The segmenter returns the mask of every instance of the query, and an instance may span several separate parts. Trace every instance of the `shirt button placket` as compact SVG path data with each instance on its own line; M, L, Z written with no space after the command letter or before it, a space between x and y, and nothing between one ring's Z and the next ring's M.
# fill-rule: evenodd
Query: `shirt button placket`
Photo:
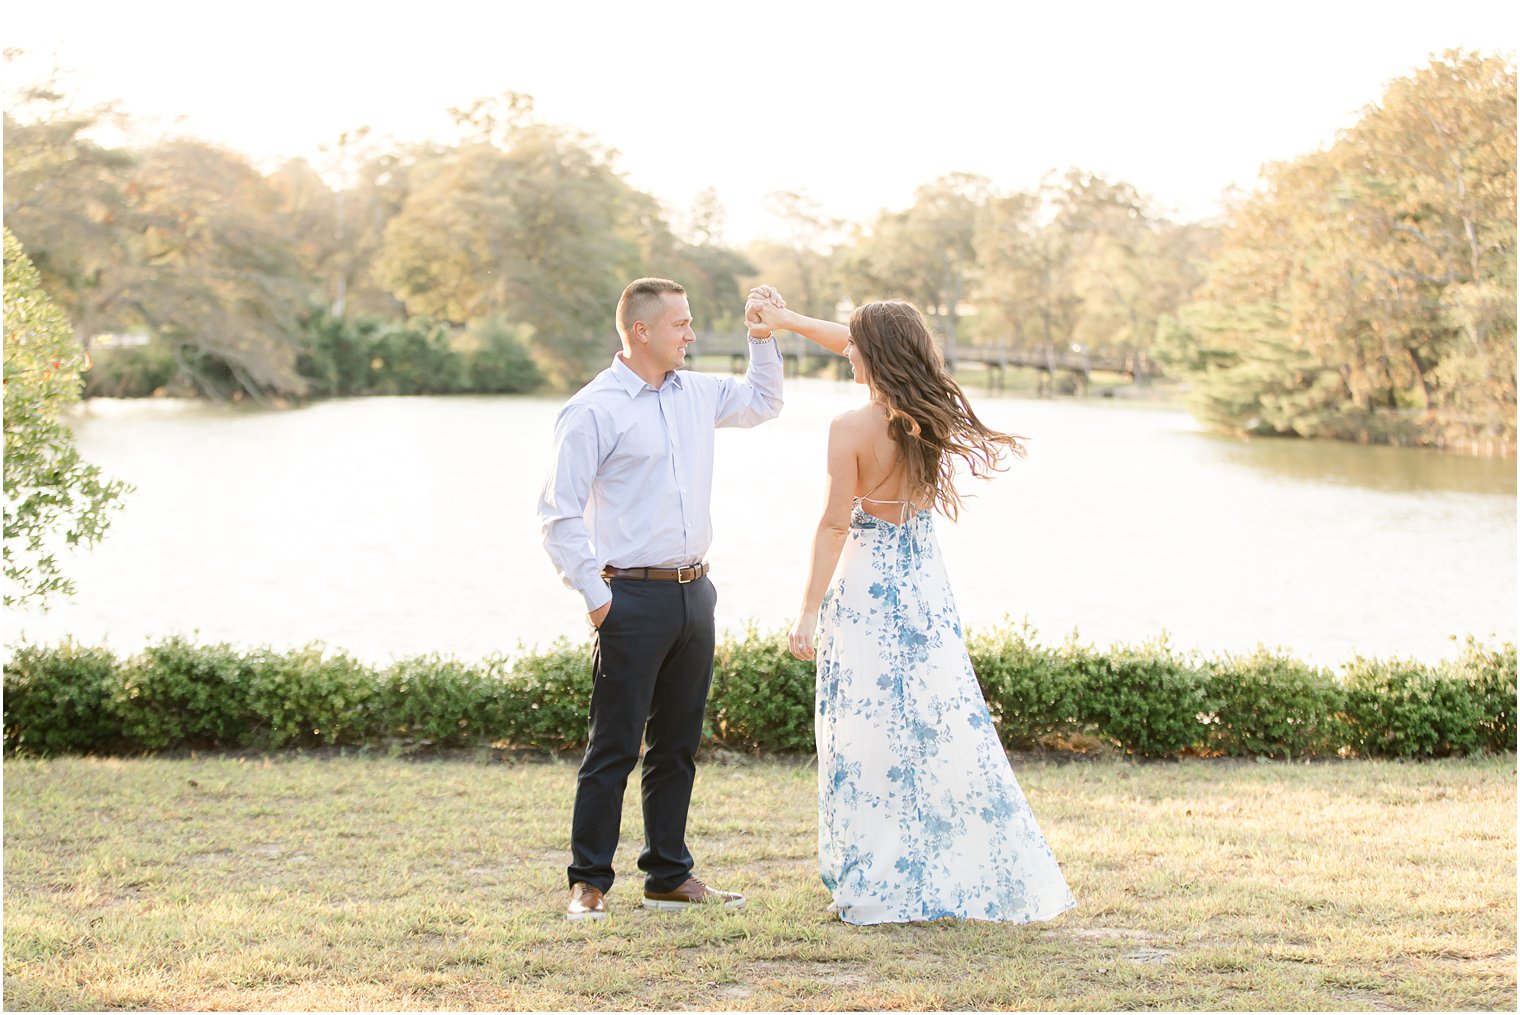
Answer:
M689 562L690 550L690 528L687 522L686 492L681 481L681 448L680 434L674 402L675 383L669 380L659 391L661 413L666 435L671 467L671 477L674 484L681 515L683 554L684 559Z

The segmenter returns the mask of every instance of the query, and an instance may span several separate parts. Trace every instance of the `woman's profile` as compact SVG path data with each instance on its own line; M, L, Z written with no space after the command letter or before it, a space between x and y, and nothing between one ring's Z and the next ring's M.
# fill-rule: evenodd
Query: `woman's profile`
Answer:
M817 660L815 723L819 765L820 871L840 918L854 925L956 918L1018 922L1049 919L1076 904L1012 771L972 668L932 523L935 510L954 518L962 502L954 482L957 463L984 477L1024 450L1017 437L985 427L948 371L922 314L908 302L882 301L858 307L847 326L797 315L767 286L752 291L746 315L757 326L793 330L849 358L855 379L870 391L868 404L837 417L829 428L826 506L816 534L800 612L788 643L797 658Z

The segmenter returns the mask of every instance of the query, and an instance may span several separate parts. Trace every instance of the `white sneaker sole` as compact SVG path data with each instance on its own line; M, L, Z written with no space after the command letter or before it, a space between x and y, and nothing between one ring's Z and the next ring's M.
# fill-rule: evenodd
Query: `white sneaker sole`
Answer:
M598 920L606 919L608 915L606 912L590 912L586 913L567 913L566 918L571 921Z
M647 909L659 911L681 911L690 909L711 907L716 904L710 903L680 902L661 900L656 900L645 898L642 905ZM731 909L741 909L745 908L747 900L741 899L722 903L720 908Z

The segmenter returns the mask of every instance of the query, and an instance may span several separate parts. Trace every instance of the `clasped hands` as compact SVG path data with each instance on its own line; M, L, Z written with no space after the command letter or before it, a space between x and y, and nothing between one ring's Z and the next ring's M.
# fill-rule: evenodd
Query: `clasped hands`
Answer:
M773 286L761 285L750 290L745 307L744 324L751 338L765 339L770 337L773 329L782 326L782 311L786 311L786 304L780 293Z

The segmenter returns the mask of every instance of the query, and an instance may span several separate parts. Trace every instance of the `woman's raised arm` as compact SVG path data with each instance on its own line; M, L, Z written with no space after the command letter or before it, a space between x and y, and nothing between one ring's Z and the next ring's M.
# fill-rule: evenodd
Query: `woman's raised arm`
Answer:
M746 323L768 330L780 329L793 331L836 354L843 355L845 346L849 339L849 331L846 326L835 322L807 317L785 307L784 302L772 287L761 286L751 290L746 308Z

